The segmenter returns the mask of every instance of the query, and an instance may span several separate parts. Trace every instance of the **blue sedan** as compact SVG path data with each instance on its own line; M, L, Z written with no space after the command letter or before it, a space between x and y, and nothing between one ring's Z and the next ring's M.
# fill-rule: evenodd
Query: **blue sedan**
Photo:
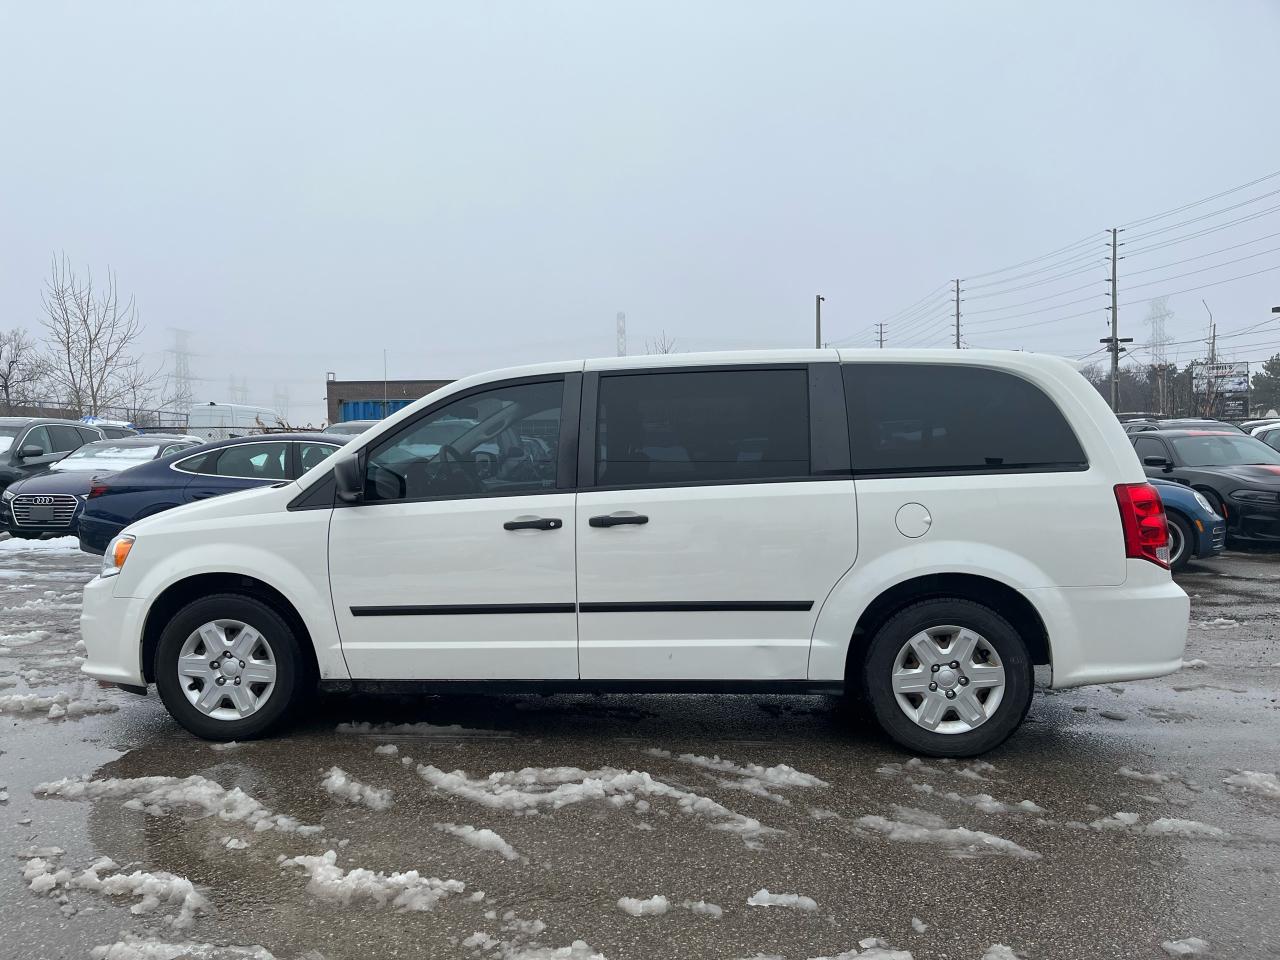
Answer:
M1203 495L1183 483L1151 478L1150 483L1155 486L1164 505L1168 522L1170 541L1170 566L1173 571L1181 570L1192 559L1204 559L1216 556L1222 552L1225 546L1226 524L1224 518L1218 515Z
M194 501L233 492L293 480L311 469L352 438L340 435L311 433L284 433L242 437L209 443L126 470L91 485L79 522L80 548L89 553L102 554L111 540L129 524L148 516Z

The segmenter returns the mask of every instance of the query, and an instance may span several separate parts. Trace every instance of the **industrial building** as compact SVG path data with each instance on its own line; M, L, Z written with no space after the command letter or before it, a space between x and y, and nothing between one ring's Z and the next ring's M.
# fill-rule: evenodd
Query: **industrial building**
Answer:
M326 387L326 417L329 424L351 420L380 419L404 407L423 396L454 381L451 380L337 380L335 374L328 373Z

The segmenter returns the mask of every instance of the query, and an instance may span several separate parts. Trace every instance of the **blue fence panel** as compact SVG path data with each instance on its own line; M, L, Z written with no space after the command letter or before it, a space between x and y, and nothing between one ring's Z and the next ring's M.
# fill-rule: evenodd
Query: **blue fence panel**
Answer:
M414 401L407 399L396 399L387 401L375 400L343 401L340 406L340 421L359 420L376 420L381 419L409 405Z

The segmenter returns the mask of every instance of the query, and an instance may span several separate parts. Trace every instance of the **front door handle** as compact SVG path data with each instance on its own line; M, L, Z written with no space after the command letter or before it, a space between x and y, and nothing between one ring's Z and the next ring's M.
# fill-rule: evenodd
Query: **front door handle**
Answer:
M593 527L606 528L621 525L640 525L647 524L649 520L648 516L632 513L617 513L613 514L589 517L589 525Z
M509 531L522 530L555 530L562 527L563 521L557 518L526 517L508 521L503 524L504 529Z

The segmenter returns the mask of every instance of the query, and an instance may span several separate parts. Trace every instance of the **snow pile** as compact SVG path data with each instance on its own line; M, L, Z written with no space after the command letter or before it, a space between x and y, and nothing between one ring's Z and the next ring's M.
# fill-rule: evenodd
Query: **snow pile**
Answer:
M1204 659L1184 659L1180 667L1184 670L1197 670L1206 669L1209 665Z
M685 900L681 902L680 906L696 914L710 917L716 919L720 919L723 915L723 908L716 904L703 900L694 901L690 900Z
M166 943L158 941L131 938L114 944L94 947L90 953L91 960L275 960L274 955L262 947L219 946L202 943Z
M46 713L53 707L65 707L69 700L69 696L64 692L60 692L53 695L45 696L34 694L16 694L0 696L0 714L21 714Z
M646 772L605 768L589 771L574 767L526 768L517 771L495 772L483 779L471 779L462 771L445 772L431 765L418 765L417 770L420 777L434 788L488 808L520 814L532 814L543 808L554 809L581 802L606 799L618 806L648 804L647 798L667 798L675 801L682 813L712 819L711 828L736 834L749 846L757 846L761 837L781 832L727 808L710 798L675 787L653 778Z
M375 747L374 754L394 756L398 754L398 747L394 744L386 744Z
M661 915L667 913L670 908L670 904L666 896L656 895L646 900L629 897L620 898L617 902L617 908L635 917L650 915Z
M508 861L520 860L521 856L511 845L495 832L486 828L479 829L470 825L458 825L451 823L434 823L434 829L446 832L479 849L496 852Z
M1158 772L1146 773L1123 766L1115 772L1120 776L1139 782L1162 785L1179 780L1179 776L1175 774Z
M1229 777L1223 781L1230 789L1253 793L1269 799L1280 800L1280 782L1275 774L1243 770Z
M751 906L775 906L808 911L817 911L817 902L809 897L793 893L781 894L773 894L766 888L762 888L746 900L747 904Z
M1230 629L1239 626L1238 621L1228 618L1222 618L1220 617L1205 621L1196 621L1195 625L1202 628L1211 629Z
M1040 854L1022 847L1015 842L981 831L976 831L961 827L951 827L941 818L921 811L899 807L895 812L900 819L894 820L878 816L862 816L856 822L859 826L881 833L891 841L937 844L949 849L953 856L964 857L987 854L1002 855L1023 859L1040 859Z
M460 881L421 876L417 870L387 874L362 868L345 871L336 865L337 852L330 850L320 856L301 856L280 860L281 866L298 866L308 874L307 890L317 898L350 906L353 901L370 900L378 906L405 912L431 911L439 901L450 894L463 892L466 886Z
M392 795L390 789L380 789L368 786L355 779L337 766L332 766L322 781L322 786L330 794L349 801L363 804L376 811L387 810L391 805Z
M7 647L27 646L46 639L51 635L47 631L39 630L32 630L13 634L0 634L0 643Z
M156 816L168 815L175 807L193 808L202 816L215 816L224 821L244 822L256 831L275 830L281 832L313 835L322 832L322 827L304 825L292 817L273 813L238 787L229 790L197 774L183 779L164 776L91 780L80 777L69 778L37 785L33 791L37 796L58 797L75 800L89 798L128 798L123 805L127 808Z
M68 536L42 540L31 540L17 537L0 540L0 552L30 552L79 554L79 542L77 538Z
M224 836L218 841L221 846L228 850L240 850L247 849L249 845L246 841L230 836Z
M930 926L918 917L913 916L911 919L911 924L912 928L916 933L921 934L925 933Z
M208 913L208 902L188 879L164 872L154 873L138 871L128 874L117 872L102 878L101 872L119 870L118 865L108 858L101 858L75 877L67 868L57 869L45 858L33 858L24 865L23 876L32 891L38 894L49 893L59 888L84 890L105 895L130 897L139 900L129 909L134 915L150 914L163 904L176 905L179 911L174 917L165 917L165 922L178 929L191 926L197 913Z
M926 795L937 795L949 801L964 804L975 808L982 812L996 814L1003 814L1017 812L1042 814L1048 811L1032 801L1025 799L1012 804L1000 801L985 793L963 796L955 792L938 793L931 784L912 783L912 789Z
M1012 948L1006 945L997 943L989 946L983 955L982 960L1020 960Z
M790 800L768 788L801 788L824 787L830 785L815 776L798 771L788 765L782 764L766 768L757 764L739 765L718 756L707 757L686 753L675 756L678 761L711 771L733 775L737 780L715 778L718 785L731 789L741 790L783 804L788 804ZM657 748L651 748L645 751L649 755L660 758L672 758L670 751Z
M1125 830L1149 836L1179 836L1189 838L1205 838L1222 839L1230 836L1219 828L1196 821L1172 818L1161 818L1153 821L1145 826L1141 825L1139 814L1130 812L1118 812L1109 817L1093 821L1089 826L1097 831Z
M1161 944L1162 950L1171 957L1178 958L1198 956L1208 952L1210 944L1202 939L1193 937L1176 941L1166 941Z

